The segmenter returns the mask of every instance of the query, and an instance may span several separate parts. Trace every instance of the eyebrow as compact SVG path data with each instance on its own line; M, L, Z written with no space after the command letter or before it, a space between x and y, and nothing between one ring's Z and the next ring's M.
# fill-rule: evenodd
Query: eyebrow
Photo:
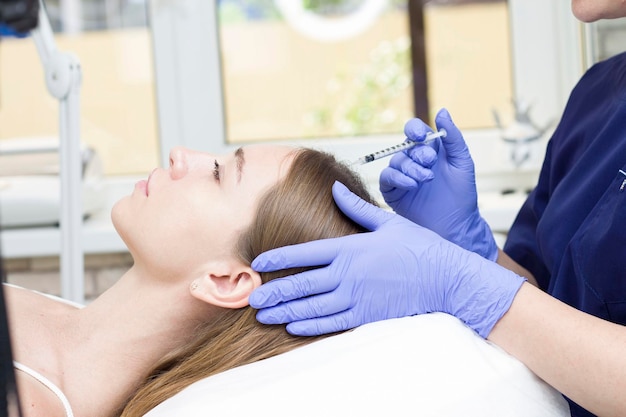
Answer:
M241 177L243 169L243 167L245 163L244 152L242 147L240 147L235 151L234 155L235 157L237 176L237 183L241 182Z

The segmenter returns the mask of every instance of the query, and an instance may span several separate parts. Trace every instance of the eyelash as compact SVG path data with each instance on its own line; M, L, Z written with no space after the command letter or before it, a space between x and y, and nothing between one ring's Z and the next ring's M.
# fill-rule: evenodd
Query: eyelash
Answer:
M220 179L220 170L219 172L220 165L216 159L214 162L213 175L215 179L215 180L219 181Z

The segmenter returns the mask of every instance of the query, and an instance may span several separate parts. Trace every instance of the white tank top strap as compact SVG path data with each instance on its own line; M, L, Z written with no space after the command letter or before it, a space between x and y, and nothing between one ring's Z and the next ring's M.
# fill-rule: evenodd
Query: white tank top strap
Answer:
M69 402L67 398L64 394L59 387L58 387L47 378L38 372L16 361L13 362L15 368L31 376L35 379L41 383L56 395L62 403L65 410L66 417L73 417L73 413Z

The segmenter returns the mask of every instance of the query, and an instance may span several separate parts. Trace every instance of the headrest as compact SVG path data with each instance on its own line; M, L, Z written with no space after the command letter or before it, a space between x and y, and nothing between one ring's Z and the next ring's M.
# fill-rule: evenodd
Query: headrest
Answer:
M438 313L377 322L362 326L352 331L333 336L278 356L230 370L199 381L150 411L145 417L168 417L176 415L190 417L213 415L228 416L334 416L357 415L500 417L569 416L569 408L563 397L536 376L520 362L496 346L485 340L452 316Z

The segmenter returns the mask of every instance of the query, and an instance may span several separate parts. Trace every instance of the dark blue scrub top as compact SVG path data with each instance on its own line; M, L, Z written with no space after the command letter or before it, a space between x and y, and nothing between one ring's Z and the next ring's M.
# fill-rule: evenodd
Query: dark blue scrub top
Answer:
M533 274L542 288L555 297L583 311L626 326L626 52L594 66L586 73L572 92L562 118L549 143L537 187L531 193L518 215L509 233L504 251ZM573 416L589 416L593 415L570 403Z

